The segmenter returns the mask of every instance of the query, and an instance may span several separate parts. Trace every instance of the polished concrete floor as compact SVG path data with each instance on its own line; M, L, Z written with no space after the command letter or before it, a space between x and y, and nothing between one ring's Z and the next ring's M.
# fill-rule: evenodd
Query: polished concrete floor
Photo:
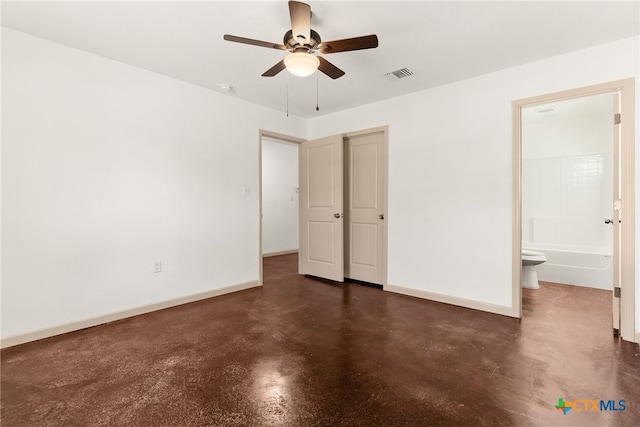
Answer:
M557 425L594 426L640 426L640 351L638 346L612 338L610 315L611 292L546 283L538 290L525 292L523 321L400 295L357 284L338 284L297 275L295 254L265 259L265 286L218 297L2 350L1 426L459 426L534 426ZM625 400L625 411L580 411L581 400L602 400ZM565 415L554 407L560 398L578 405Z

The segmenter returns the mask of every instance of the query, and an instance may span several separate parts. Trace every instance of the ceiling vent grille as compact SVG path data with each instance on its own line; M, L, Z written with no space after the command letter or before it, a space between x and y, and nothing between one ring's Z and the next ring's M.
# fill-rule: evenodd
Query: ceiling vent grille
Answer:
M393 81L413 76L414 74L410 69L406 68L403 68L398 70L383 74L389 80Z

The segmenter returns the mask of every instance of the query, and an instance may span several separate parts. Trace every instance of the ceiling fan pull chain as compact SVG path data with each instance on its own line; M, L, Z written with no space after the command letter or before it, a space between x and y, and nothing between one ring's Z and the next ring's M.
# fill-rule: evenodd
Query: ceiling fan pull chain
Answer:
M319 111L319 92L318 85L319 85L318 81L319 79L318 72L316 69L316 81L317 85L316 90L317 103L316 107L316 111Z
M286 116L289 117L289 95L288 84L289 82L287 77L286 90Z

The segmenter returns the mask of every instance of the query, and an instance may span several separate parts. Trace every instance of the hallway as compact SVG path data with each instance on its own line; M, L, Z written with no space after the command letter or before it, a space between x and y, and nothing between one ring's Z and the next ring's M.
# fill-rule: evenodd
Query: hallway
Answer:
M176 307L2 350L2 426L12 426L319 426L395 426L442 425L497 426L532 425L629 426L640 425L640 351L637 345L613 339L610 324L611 292L545 283L537 291L524 290L523 321L400 295L353 283L339 284L297 275L296 254L264 259L264 286ZM569 402L577 399L626 401L626 411L562 412L553 408L560 397Z

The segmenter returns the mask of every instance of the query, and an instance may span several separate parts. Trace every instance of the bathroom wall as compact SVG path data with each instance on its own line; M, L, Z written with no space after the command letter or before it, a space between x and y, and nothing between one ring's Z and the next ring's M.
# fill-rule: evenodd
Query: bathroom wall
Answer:
M262 250L264 255L298 250L299 223L298 218L299 205L298 190L298 144L263 137L262 150Z
M522 150L522 206L523 246L574 251L598 252L612 254L612 226L604 224L604 218L612 218L613 188L613 95L606 94L541 106L531 107L523 111Z

